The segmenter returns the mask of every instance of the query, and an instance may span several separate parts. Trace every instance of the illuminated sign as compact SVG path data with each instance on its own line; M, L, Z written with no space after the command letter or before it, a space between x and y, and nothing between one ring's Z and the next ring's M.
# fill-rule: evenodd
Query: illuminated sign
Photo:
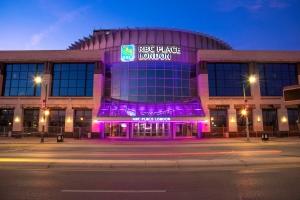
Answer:
M134 61L135 59L135 45L122 45L121 48L121 61L123 62L127 62Z
M135 50L135 45L130 44L132 45L122 45L121 48L121 60L122 62L126 62L135 61L135 56L140 61L154 60L155 61L171 61L174 55L181 55L181 48L177 46L154 45L141 45L137 46L137 51L136 53ZM136 56L135 53L138 55Z
M142 61L145 60L165 60L169 61L172 60L172 55L179 55L181 54L181 50L180 47L174 46L153 45L152 45L142 45L138 47L138 59Z
M172 119L168 117L135 117L131 119L134 121L169 121Z

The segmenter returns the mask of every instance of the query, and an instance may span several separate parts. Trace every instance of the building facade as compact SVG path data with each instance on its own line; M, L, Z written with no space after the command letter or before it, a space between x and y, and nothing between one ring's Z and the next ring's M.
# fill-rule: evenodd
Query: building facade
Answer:
M258 136L265 131L277 135L287 135L299 134L299 112L296 105L285 105L282 95L283 87L291 85L297 85L300 81L300 51L241 51L233 50L230 45L216 38L199 33L178 30L162 29L115 29L113 30L96 30L89 37L81 39L71 45L68 50L52 51L0 51L0 132L26 133L41 132L43 128L49 135L64 132L66 136L86 135L91 132L94 137L101 138L148 139L155 138L165 139L215 137L241 137L246 135L246 115L251 136ZM254 77L256 81L250 84L249 77ZM42 80L38 82L34 81L38 76Z

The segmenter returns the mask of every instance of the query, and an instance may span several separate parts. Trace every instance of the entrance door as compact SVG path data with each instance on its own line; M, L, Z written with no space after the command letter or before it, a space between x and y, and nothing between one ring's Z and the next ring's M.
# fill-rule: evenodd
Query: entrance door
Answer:
M170 124L168 123L156 123L145 122L141 123L133 123L133 137L138 138L165 138L169 137L170 129Z

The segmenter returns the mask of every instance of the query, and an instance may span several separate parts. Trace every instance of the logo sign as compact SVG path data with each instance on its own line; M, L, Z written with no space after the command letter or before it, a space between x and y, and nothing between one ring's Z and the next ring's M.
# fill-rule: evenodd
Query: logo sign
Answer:
M173 57L177 55L181 55L181 48L177 46L154 45L141 45L137 46L137 53L135 50L135 45L130 44L132 45L122 45L121 48L121 61L124 62L129 62L134 61L137 56L137 61L171 61Z
M127 62L134 61L135 59L135 45L122 45L121 48L121 61L123 62Z
M173 55L180 55L181 53L181 48L176 46L172 46L154 45L142 45L138 47L138 59L142 61L148 60L163 61L171 61Z

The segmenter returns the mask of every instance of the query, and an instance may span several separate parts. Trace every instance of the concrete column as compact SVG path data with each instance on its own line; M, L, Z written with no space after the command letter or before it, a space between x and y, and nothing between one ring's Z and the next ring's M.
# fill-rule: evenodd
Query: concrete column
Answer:
M202 107L204 111L205 115L205 120L208 122L204 124L203 129L202 128L203 133L206 133L211 131L210 126L210 122L209 124L210 119L209 108L208 110L209 99L209 95L208 78L208 74L202 73L203 74L199 74L197 78L198 86L198 94L201 101Z
M125 125L126 123L126 139L130 139L130 130L129 123L126 122Z
M260 84L259 71L257 67L257 64L255 63L249 63L249 71L251 75L255 75L257 81L255 83L251 84L250 83L251 95L252 97L254 102L258 102L256 101L260 100L261 95L260 94Z
M65 132L68 133L73 133L74 125L74 110L71 106L70 104L69 104L66 110L65 117Z
M176 124L177 123L173 122L171 124L171 128L170 126L171 130L171 139L176 139Z
M231 106L228 110L228 117L229 123L228 121L229 127L229 132L232 132L236 133L237 131L237 124L236 109L232 107Z
M298 84L300 84L300 63L297 63L297 68L298 80Z
M3 89L2 91L3 88L4 80L4 65L5 67L4 63L0 63L0 95L1 97L3 93Z
M44 112L44 110L40 109L39 116L39 122L38 131L41 132L42 132L43 124L44 126L44 131L47 132L48 132L48 126L49 116L47 117L44 118L46 119L43 118ZM50 112L51 112L51 111L49 108Z
M23 111L21 106L20 103L18 103L15 108L14 111L13 125L12 130L14 132L19 132L23 131Z
M203 125L205 125L201 122L198 122L197 125L197 137L198 139L202 138L202 133Z
M133 139L134 138L134 134L133 129L134 131L134 126L132 122L128 123L130 124L130 138Z
M99 126L96 121L98 117L98 113L101 105L101 100L103 92L103 88L104 78L103 74L94 74L93 89L93 104L94 104L92 112L92 117L93 121L92 132L97 133L99 133Z
M262 132L263 130L263 124L262 109L261 110L260 106L256 106L256 108L252 110L253 114L253 130L256 132Z
M279 131L284 132L285 132L289 131L288 116L287 109L284 107L282 107L277 110L278 116L278 121Z

